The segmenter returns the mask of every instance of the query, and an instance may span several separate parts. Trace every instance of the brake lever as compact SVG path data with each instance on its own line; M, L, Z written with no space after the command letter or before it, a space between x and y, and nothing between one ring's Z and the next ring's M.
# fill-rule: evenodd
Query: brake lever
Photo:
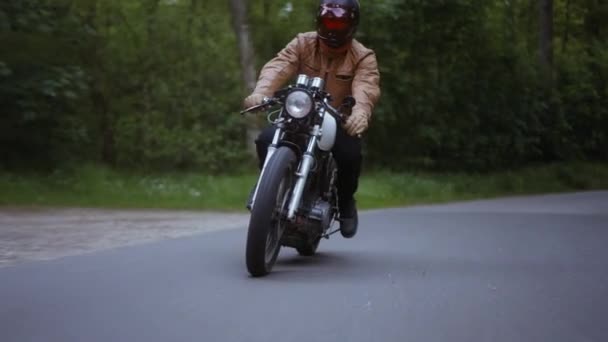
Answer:
M240 115L244 115L251 112L259 111L261 108L266 106L265 104L261 104L259 105L255 105L257 106L250 107L242 111L240 111Z

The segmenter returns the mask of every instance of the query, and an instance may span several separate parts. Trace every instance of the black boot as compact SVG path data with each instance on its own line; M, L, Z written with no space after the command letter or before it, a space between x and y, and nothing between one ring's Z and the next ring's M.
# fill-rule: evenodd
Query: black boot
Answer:
M344 203L340 203L339 207L340 215L340 231L343 237L348 238L354 237L357 231L358 227L358 215L356 207L356 201L353 199L349 200Z

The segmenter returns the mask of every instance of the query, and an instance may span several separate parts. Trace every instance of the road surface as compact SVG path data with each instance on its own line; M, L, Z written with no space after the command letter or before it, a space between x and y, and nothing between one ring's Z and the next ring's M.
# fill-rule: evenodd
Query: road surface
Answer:
M245 227L199 234L64 257L52 260L20 262L0 269L0 342L47 341L374 341L495 341L608 342L608 191L570 194L524 197L365 212L361 214L359 234L352 241L336 237L322 243L319 254L311 258L298 257L291 250L283 250L273 274L265 278L256 279L248 277L244 263Z

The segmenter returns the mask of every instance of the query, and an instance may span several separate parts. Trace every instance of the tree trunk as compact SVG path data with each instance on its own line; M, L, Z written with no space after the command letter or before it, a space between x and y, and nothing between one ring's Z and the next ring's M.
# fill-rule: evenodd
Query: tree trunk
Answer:
M271 37L273 36L273 29L272 25L265 25L265 37L269 38L264 40L263 52L262 56L269 56L273 55L273 46ZM270 18L271 14L271 4L272 0L264 0L263 5L263 18Z
M115 119L110 110L107 96L104 90L105 73L102 55L103 45L99 37L95 37L92 41L91 48L87 50L83 57L86 61L86 64L90 66L92 77L89 83L90 90L89 94L91 102L96 110L98 115L99 121L97 122L101 137L101 161L109 165L115 165L116 159L116 154L114 134L114 123ZM99 30L97 1L91 1L86 8L86 14L83 19L89 27Z
M187 25L187 35L188 39L192 39L191 38L192 29L194 21L194 17L198 14L197 12L198 4L198 0L191 0L190 5L190 13L188 14Z
M159 51L158 43L156 39L158 31L157 17L156 17L160 0L147 0L144 5L147 38L146 51L147 56L142 59L149 71L145 73L143 87L140 102L143 109L139 114L139 120L137 120L135 145L142 148L138 149L138 157L140 161L145 159L145 151L148 141L148 135L147 130L150 120L150 116L156 106L155 99L152 88L157 71L157 55Z
M256 83L255 57L252 39L251 38L250 28L248 24L247 13L247 0L230 0L230 7L231 11L233 28L235 32L237 39L240 61L242 81L247 92L251 93L255 87ZM248 125L246 139L250 154L255 155L255 148L252 142L258 134L259 128L255 121L251 120Z
M159 0L149 0L145 5L146 22L146 26L148 37L149 42L156 36L157 28L157 20L156 15L158 7Z
M239 49L240 63L242 71L242 80L244 83L246 89L250 92L254 89L256 82L256 74L254 62L254 50L247 18L247 0L230 0L230 5L232 17L233 28L237 37L238 49Z
M551 72L553 64L553 0L539 0L539 22L540 28L539 43L540 61L541 65L545 70L545 72Z
M593 41L601 39L602 35L603 22L605 22L606 11L606 5L602 3L602 0L596 0L594 1L587 1L587 10L584 19L584 24L585 36L589 44L592 45Z
M566 16L565 21L565 26L562 41L562 52L565 52L567 48L569 39L570 22L571 14L571 0L567 0L566 2L565 15Z
M517 26L516 13L516 8L517 4L516 0L505 2L505 9L504 34L504 38L510 49L514 52L517 46L517 35L516 30Z
M543 119L544 125L549 129L549 133L541 140L541 147L544 156L550 160L554 160L560 158L563 147L559 137L563 129L560 122L559 113L556 109L556 104L553 97L555 92L553 78L553 0L538 0L539 28L539 52L540 74L544 89L540 92L546 106L543 115Z

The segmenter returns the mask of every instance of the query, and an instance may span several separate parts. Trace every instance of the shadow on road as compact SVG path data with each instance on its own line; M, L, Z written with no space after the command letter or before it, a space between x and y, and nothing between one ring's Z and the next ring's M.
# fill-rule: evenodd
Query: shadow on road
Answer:
M311 266L338 266L351 263L347 257L352 253L348 252L339 253L337 252L321 252L309 257L305 257L293 254L277 259L277 266L298 266L302 267Z
M292 282L312 282L310 283L333 281L339 281L352 282L353 279L363 277L373 277L382 276L390 273L391 269L399 268L403 269L406 258L404 255L394 255L391 253L375 253L368 251L342 251L322 252L310 257L302 257L291 251L286 251L282 252L271 274L263 279L271 281Z
M500 257L480 259L431 255L420 255L383 251L367 251L341 251L323 252L311 257L302 257L288 250L280 256L271 274L265 278L271 281L317 283L332 281L340 281L351 282L356 279L387 278L398 276L410 278L441 277L493 277L497 275L505 277L515 277L523 275L545 278L556 277L565 272L571 274L604 273L606 263L592 259L584 261L564 259L554 256L547 259L543 258L523 258L512 255L504 255Z

